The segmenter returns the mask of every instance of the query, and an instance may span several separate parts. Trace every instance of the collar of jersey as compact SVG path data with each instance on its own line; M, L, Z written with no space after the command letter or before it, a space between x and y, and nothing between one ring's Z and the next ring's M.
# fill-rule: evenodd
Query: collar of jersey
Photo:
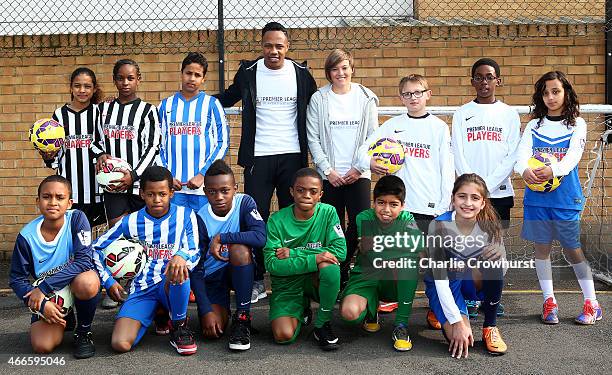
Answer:
M69 220L68 213L64 214L64 223L62 227L58 232L55 237L52 241L46 241L43 236L41 232L41 227L44 220L44 216L36 226L36 234L41 242L41 243L52 246L57 244L60 238L61 238L67 227Z
M212 205L208 204L208 212L210 216L214 219L218 221L226 221L231 217L234 210L235 210L236 204L236 197L235 194L232 200L232 206L229 212L224 216L219 216L214 213L212 209Z

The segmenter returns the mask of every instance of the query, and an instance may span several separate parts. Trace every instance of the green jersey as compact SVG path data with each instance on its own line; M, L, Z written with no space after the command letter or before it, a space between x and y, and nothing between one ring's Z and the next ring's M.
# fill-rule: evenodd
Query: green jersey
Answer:
M315 208L313 216L307 220L296 220L293 211L294 205L281 209L270 217L267 224L267 242L263 251L266 269L273 276L290 276L317 272L316 254L327 251L335 256L341 263L346 257L346 241L335 208L329 204L318 203ZM290 256L285 259L278 259L275 251L279 248L290 248Z
M407 211L401 211L398 217L389 225L384 225L378 220L374 209L368 209L358 214L356 218L356 223L358 235L360 239L360 244L353 272L362 272L362 265L371 265L374 258L388 259L407 258L417 258L420 252L423 248L423 235L419 230L411 213Z

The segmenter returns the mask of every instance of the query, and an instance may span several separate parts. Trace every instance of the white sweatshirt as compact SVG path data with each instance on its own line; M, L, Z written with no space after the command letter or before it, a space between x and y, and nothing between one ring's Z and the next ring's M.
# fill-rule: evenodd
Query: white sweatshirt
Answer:
M406 114L389 119L373 132L359 150L360 155L368 160L372 159L367 154L368 147L380 138L391 138L396 140L404 146L405 156L405 164L395 175L401 178L406 186L406 195L405 210L415 213L427 215L438 215L445 212L449 209L453 184L455 179L454 172L453 158L451 150L449 129L446 123L434 115L428 114L419 118L413 118Z
M519 114L509 106L499 101L491 104L480 104L472 101L460 107L454 114L452 124L452 143L456 173L459 176L465 173L475 173L482 177L487 185L491 198L500 198L514 196L512 184L510 179L516 159L516 151L520 138L520 130L521 126Z

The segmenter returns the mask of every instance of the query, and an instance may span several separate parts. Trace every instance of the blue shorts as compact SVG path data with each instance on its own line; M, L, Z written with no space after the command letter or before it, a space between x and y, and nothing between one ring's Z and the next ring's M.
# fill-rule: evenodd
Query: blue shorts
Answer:
M170 311L169 297L165 290L166 278L162 275L162 280L155 285L142 291L131 294L128 297L121 307L115 319L126 318L130 318L139 321L142 325L141 330L150 326L153 320L160 303L166 310Z
M211 305L215 304L223 307L230 311L230 292L232 288L231 269L229 265L227 265L210 274L204 278L204 288L200 287L201 283L195 282L197 276L193 275L191 278L192 282L191 285L195 296L198 309L198 315L202 316L213 310ZM205 293L207 298L200 298L199 296ZM208 299L208 305L206 302Z
M430 277L425 277L424 280L426 287L425 293L429 300L429 304L430 308L434 313L440 324L444 324L447 320L441 305L435 285L434 280ZM468 317L467 307L461 291L462 280L458 279L453 280L449 280L449 285L455 302L459 309L461 314Z
M550 244L554 240L558 240L563 248L569 250L577 249L581 247L580 238L580 210L531 206L527 205L524 208L524 220L522 228L521 237L526 240L534 242L537 244Z
M197 213L203 205L204 206L208 202L206 196L202 195L181 193L180 192L176 192L171 199L171 203L181 206L187 207L192 209Z

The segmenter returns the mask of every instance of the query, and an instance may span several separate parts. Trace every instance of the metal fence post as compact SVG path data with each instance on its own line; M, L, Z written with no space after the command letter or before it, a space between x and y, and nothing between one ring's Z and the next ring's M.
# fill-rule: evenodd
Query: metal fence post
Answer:
M218 78L219 86L219 92L223 92L225 88L224 67L225 62L224 57L224 27L223 4L223 0L218 0L218 20L217 43L218 54L219 68Z

